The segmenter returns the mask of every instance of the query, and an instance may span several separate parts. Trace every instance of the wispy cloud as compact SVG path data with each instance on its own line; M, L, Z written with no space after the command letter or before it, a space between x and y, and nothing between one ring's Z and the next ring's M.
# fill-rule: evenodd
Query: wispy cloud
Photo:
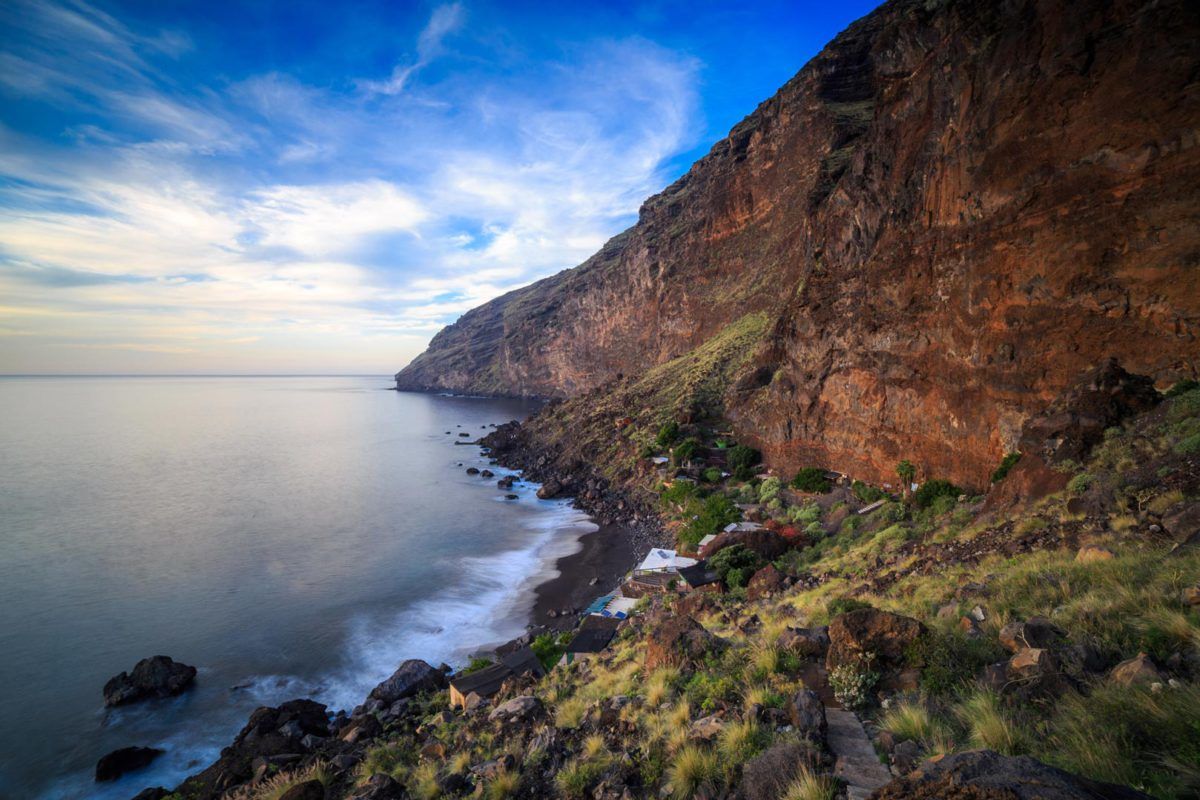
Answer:
M427 24L418 37L416 49L416 58L410 63L396 65L387 79L380 81L362 81L361 85L364 90L370 93L389 95L397 94L403 91L411 76L441 54L445 38L461 26L465 16L461 3L452 3L438 6L432 14Z
M139 30L81 2L22 2L19 12L0 11L5 43L0 62L27 65L21 77L0 81L0 98L55 109L61 127L39 130L4 110L0 116L0 371L73 370L102 361L110 369L393 369L417 353L435 331L472 306L583 259L630 220L642 199L665 183L664 164L696 139L698 61L641 38L572 41L528 64L473 37L460 4L438 6L415 41L416 57L370 88L349 78L314 82L278 69L230 75L217 71L210 81L181 88L171 64L203 52L185 32ZM475 68L427 82L419 73L441 55L452 32L470 48Z

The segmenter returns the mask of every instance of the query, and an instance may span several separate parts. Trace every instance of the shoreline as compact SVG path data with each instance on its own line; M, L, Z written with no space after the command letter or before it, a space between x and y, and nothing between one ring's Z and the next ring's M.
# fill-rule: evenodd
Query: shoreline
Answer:
M579 538L580 549L576 552L559 558L555 565L559 574L534 587L534 603L530 613L530 624L534 630L541 629L566 630L574 627L578 620L580 612L596 598L615 589L620 581L638 562L633 530L624 525L601 522L592 517L598 529L584 533Z

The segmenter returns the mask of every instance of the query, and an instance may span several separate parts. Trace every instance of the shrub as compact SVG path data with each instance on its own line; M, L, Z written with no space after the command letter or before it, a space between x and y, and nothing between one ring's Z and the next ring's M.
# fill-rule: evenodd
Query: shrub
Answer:
M760 565L760 558L755 552L740 544L736 544L722 549L708 560L709 567L719 575L723 581L730 585L745 585L742 583L730 584L730 572L736 571L753 573Z
M821 519L822 513L820 506L813 501L802 506L794 506L789 511L789 518L791 522L798 524L807 524L819 521Z
M577 759L567 763L556 776L556 783L565 796L572 798L581 798L585 797L607 768L608 762L601 760L583 760Z
M798 774L786 790L783 796L783 800L835 800L839 795L837 782L828 776L818 774L806 767L801 767Z
M758 754L769 744L770 734L752 718L740 721L727 723L720 733L717 746L720 754L730 766L739 765Z
M459 674L463 675L467 675L487 667L493 663L490 659L482 657L474 657L467 666L462 669Z
M778 742L745 764L742 769L741 796L746 800L777 800L791 796L785 794L789 786L807 774L812 775L811 769L822 761L818 751L809 742L790 739ZM801 800L811 797L827 800L828 795L800 795Z
M843 596L830 601L827 606L827 614L831 618L839 614L865 608L872 608L871 604L853 597Z
M1195 712L1200 706L1200 684L1185 683L1156 692L1144 685L1127 687L1112 683L1101 683L1087 696L1071 694L1061 700L1049 722L1050 736L1040 742L1039 758L1094 779L1138 787L1155 797L1166 798L1194 797L1195 784L1200 777L1200 716Z
M920 486L914 494L913 501L918 508L928 508L938 497L952 497L956 499L962 493L961 489L948 481L941 479L931 479Z
M565 632L557 635L550 633L542 633L531 642L530 646L534 653L545 668L549 670L558 662L565 650L565 646L569 642L570 634Z
M700 442L692 436L677 444L672 451L675 463L681 466L687 464L695 455L700 447Z
M852 710L860 709L869 703L871 691L879 680L879 674L869 670L862 665L844 664L829 671L828 680L836 698L841 705Z
M864 503L869 504L888 496L884 490L870 485L858 480L852 481L851 490L857 499Z
M1078 496L1086 492L1091 486L1094 481L1094 476L1088 473L1081 473L1071 478L1067 485L1067 491L1072 495Z
M1021 453L1017 452L1013 452L1005 455L991 477L991 483L997 483L1002 481L1021 458Z
M1174 452L1181 455L1185 455L1200 452L1200 432L1186 437L1180 440L1174 447Z
M703 472L703 479L709 483L716 483L720 482L722 478L722 474L721 470L715 467L710 467Z
M933 517L939 517L952 511L957 503L957 496L944 494L936 497L930 502L928 510Z
M933 716L923 703L912 701L900 702L883 714L879 721L880 727L890 732L899 740L911 740L927 747L931 744L945 740L950 736L947 726L940 720Z
M763 480L759 488L759 501L762 503L768 503L777 499L782 486L780 478L772 476Z
M660 497L664 504L669 505L678 505L682 504L692 497L696 496L699 490L695 484L690 481L675 481L672 485L664 489L661 493Z
M729 449L727 456L727 465L730 472L739 480L749 480L753 475L753 468L761 459L761 454L756 450L747 446L739 444Z
M697 544L704 536L717 533L730 523L736 521L740 518L740 513L735 504L723 494L715 493L706 497L700 508L696 511L695 518L690 521L680 533L680 539L693 545Z
M1200 387L1200 382L1192 379L1184 379L1176 383L1164 393L1164 398L1174 398L1187 393Z
M955 633L944 633L931 629L910 645L905 654L907 663L920 668L920 682L923 689L931 695L941 695L955 692L974 679L980 670L985 666L1003 659L1007 654L997 642L987 637L971 638Z
M667 772L668 781L674 797L683 799L693 797L714 783L720 774L720 765L714 753L694 745L689 745L682 748L676 755L673 762Z
M656 437L655 442L660 449L664 449L669 447L677 441L679 437L679 426L677 422L671 421L663 425L660 429Z
M806 467L801 469L791 481L791 486L796 489L805 492L820 494L828 492L831 487L823 469L815 467Z
M520 785L520 773L501 770L490 779L485 785L485 800L503 800L514 795Z
M963 700L957 707L955 713L966 729L972 747L992 749L1003 754L1012 756L1028 752L1030 741L1024 729L1011 718L1003 707L999 695L989 689L978 689Z

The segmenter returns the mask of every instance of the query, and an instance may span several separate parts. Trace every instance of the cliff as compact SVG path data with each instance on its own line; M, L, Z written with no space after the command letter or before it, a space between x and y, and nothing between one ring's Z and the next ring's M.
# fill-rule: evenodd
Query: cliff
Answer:
M626 414L638 421L711 412L732 422L736 438L754 444L781 470L817 463L878 482L893 478L895 462L908 458L929 475L981 487L1004 453L1016 449L1022 424L1106 356L1163 385L1196 375L1200 350L1200 227L1197 223L1200 139L1200 7L1186 2L893 0L848 28L675 183L642 205L637 223L583 264L472 310L436 336L427 350L396 376L398 388L581 398L579 407ZM720 385L706 387L719 407L694 409L695 397L634 386L653 370L679 374L693 352L749 319L765 320ZM645 399L648 405L617 409L617 397Z

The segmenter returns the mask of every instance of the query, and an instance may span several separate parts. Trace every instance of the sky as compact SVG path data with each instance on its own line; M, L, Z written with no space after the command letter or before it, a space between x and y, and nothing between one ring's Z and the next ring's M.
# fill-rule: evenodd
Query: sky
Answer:
M479 303L581 262L634 220L641 201L668 185L874 2L473 2L333 2L304 0L87 2L79 0L5 0L0 5L0 373L102 374L388 374L405 365L445 325Z

